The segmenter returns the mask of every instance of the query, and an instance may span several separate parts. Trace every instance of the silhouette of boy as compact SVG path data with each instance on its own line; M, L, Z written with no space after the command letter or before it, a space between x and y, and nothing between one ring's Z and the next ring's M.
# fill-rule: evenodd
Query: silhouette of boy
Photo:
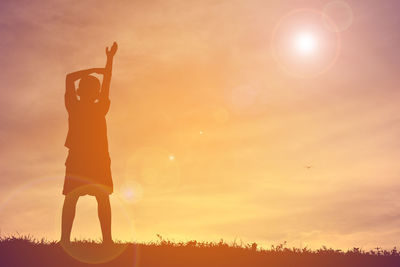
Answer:
M62 213L62 224L61 243L65 244L70 242L70 237L77 201L80 196L91 195L96 197L98 204L98 215L101 227L103 239L103 243L112 243L111 228L111 212L109 196L113 191L113 185L110 166L110 159L108 149L107 132L105 116L109 109L110 104L109 95L109 90L111 78L113 58L117 50L117 44L115 41L111 48L106 47L106 52L107 60L105 68L94 68L70 73L66 77L65 105L69 115L68 123L69 127L68 134L66 139L65 146L69 149L68 156L65 163L66 169L63 191L65 198ZM91 75L92 73L103 74L103 82L100 86L100 81L95 77ZM75 81L80 80L78 89L75 91Z

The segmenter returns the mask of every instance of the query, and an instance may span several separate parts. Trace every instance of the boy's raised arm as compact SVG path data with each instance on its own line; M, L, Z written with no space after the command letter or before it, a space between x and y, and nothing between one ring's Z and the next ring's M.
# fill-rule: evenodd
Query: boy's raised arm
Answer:
M118 47L116 42L114 42L110 50L107 46L106 51L107 61L105 66L103 80L101 92L101 98L105 100L109 100L109 92L111 79L112 71L113 58L116 52Z

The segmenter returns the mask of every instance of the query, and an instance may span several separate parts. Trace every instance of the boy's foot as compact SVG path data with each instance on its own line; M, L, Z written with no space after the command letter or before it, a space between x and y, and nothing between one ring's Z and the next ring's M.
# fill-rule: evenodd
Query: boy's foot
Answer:
M114 243L112 239L106 239L104 240L103 240L102 244L105 245L113 245Z
M67 246L71 244L70 240L64 239L62 239L57 243L62 246Z

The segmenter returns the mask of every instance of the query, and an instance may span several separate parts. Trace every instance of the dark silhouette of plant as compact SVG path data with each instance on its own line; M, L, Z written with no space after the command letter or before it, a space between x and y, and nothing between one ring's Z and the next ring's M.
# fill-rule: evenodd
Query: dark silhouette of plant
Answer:
M400 266L400 253L396 247L388 251L378 247L370 251L365 251L356 247L348 251L344 251L323 246L319 249L313 250L306 248L286 248L286 242L276 245L272 245L270 249L264 249L260 247L256 243L246 244L241 243L240 245L235 242L231 245L227 243L222 239L218 242L199 242L195 240L184 242L175 242L165 239L158 233L158 242L142 243L125 243L116 241L112 248L92 240L75 241L71 243L71 251L67 251L58 243L44 239L37 240L28 235L23 235L0 237L0 266L93 266L92 264L82 261L72 254L86 255L92 253L92 259L108 253L113 256L95 266L191 266L195 267L216 266L274 266L278 267L283 266L315 267L328 266L353 267L357 266L370 267L383 267ZM119 253L112 254L114 250Z

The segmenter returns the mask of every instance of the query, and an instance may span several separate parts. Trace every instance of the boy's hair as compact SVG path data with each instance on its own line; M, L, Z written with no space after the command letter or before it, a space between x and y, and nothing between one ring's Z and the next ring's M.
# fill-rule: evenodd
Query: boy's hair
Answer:
M77 94L81 96L81 95L85 95L98 96L98 95L100 92L100 81L95 77L91 75L87 75L87 76L81 78L79 82L79 86L77 90Z

